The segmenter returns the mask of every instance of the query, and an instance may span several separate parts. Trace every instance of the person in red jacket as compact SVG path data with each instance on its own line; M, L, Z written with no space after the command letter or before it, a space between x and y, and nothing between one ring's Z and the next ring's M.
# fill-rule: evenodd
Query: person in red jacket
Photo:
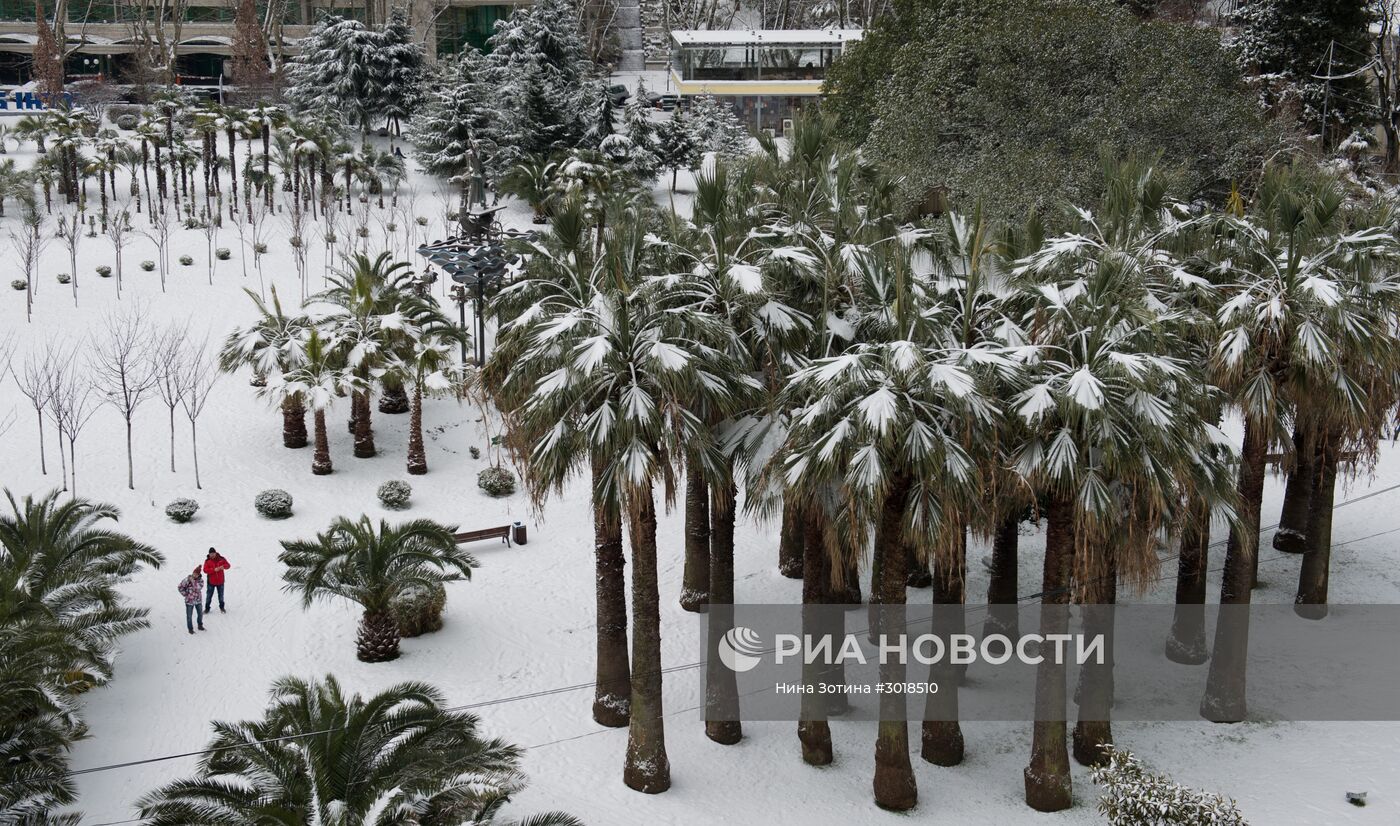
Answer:
M225 614L224 588L225 580L224 571L231 568L231 564L215 549L211 547L208 551L206 559L203 565L203 570L207 578L207 591L204 608L204 614L210 613L214 596L217 589L220 612Z

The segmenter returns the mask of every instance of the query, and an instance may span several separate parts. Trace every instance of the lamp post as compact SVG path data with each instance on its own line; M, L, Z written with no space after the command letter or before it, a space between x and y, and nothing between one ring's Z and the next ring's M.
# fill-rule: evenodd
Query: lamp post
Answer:
M522 263L522 257L506 251L499 226L492 219L501 207L472 209L465 211L463 224L468 228L468 234L421 246L418 250L428 261L448 274L454 282L450 295L459 306L459 324L466 330L465 306L469 300L474 304L474 357L479 366L486 360L485 315L488 294L493 293ZM463 345L463 361L467 357Z

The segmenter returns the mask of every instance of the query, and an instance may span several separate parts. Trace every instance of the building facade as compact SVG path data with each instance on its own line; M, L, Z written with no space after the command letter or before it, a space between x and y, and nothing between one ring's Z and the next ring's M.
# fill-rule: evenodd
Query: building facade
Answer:
M803 108L820 99L826 71L848 45L861 39L860 29L832 29L828 30L685 30L672 32L670 78L673 89L683 99L706 94L731 104L743 124L756 131L767 130L782 136Z
M65 67L70 80L100 78L120 83L131 79L136 56L157 26L152 16L157 4L150 0L69 0L44 4L46 9L63 9L65 36L70 53ZM160 23L160 36L173 43L177 82L192 85L218 85L230 56L237 0L191 0L166 4L177 17ZM470 48L483 48L497 21L528 0L407 0L412 24L430 59ZM394 0L257 0L272 52L286 58L297 53L298 43L321 17L332 14L378 24L384 20ZM30 80L36 33L36 0L0 0L0 86L24 84Z

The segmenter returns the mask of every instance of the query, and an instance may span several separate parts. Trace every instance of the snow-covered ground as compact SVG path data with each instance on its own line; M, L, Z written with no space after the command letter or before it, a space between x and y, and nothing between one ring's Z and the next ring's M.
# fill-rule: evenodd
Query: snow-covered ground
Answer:
M378 484L404 475L407 416L374 415L378 457L355 460L344 422L348 407L332 411L330 433L335 474L312 477L310 451L281 448L279 414L256 399L242 374L220 380L200 421L201 491L193 487L188 426L179 423L176 474L169 471L165 414L157 400L140 409L136 421L136 490L126 490L120 416L112 407L99 412L78 443L79 494L115 503L122 509L121 529L161 549L170 561L163 570L143 572L125 588L134 603L151 607L152 628L125 638L114 682L84 699L91 736L77 747L71 765L84 769L198 750L209 740L209 721L258 715L273 677L335 673L347 686L369 692L407 678L430 681L458 705L476 704L488 731L526 747L531 786L511 805L516 814L549 809L569 810L591 824L645 823L838 824L923 820L963 824L1098 823L1095 790L1084 771L1075 767L1076 807L1059 815L1035 815L1022 803L1022 770L1028 757L1029 725L967 724L967 762L953 769L915 762L922 802L910 816L876 810L870 792L874 727L834 721L836 765L820 770L802 764L792 723L746 724L744 742L728 748L706 740L698 713L700 675L694 670L667 675L665 693L674 788L661 796L641 796L621 784L625 730L601 729L590 720L593 643L593 564L588 492L578 483L533 514L522 495L492 500L476 488L475 475L487 462L487 437L475 407L433 400L425 413L430 474L413 479L413 508L405 514L385 512L373 494ZM1200 723L1117 724L1118 742L1179 781L1234 796L1252 824L1400 823L1400 724L1212 724ZM404 657L390 664L365 664L354 659L355 605L320 604L308 610L281 589L278 540L310 536L336 515L428 517L474 529L520 520L529 525L529 545L510 548L488 542L472 547L482 564L473 581L451 586L443 630L403 642ZM253 315L240 260L251 255L228 228L216 243L234 250L207 285L202 232L177 229L167 293L137 262L156 257L153 243L139 236L126 251L126 289L119 305L114 279L98 279L93 268L113 261L107 238L84 238L79 251L79 307L54 275L69 270L66 250L51 243L41 264L32 323L26 323L24 294L7 288L16 266L0 286L0 336L13 331L24 350L50 340L77 341L99 327L103 313L140 300L158 322L187 323L213 343ZM1400 602L1400 489L1337 511L1331 597L1338 602ZM194 768L192 757L78 775L86 825L128 822L141 794ZM19 494L42 492L59 484L57 453L49 427L49 475L41 476L33 415L11 380L0 384L0 422L13 407L17 420L0 442L0 484ZM801 584L777 575L777 526L744 522L737 537L737 600L752 602L797 602ZM661 521L664 659L667 667L699 661L695 616L680 610L682 520L672 512ZM212 545L229 558L228 615L213 614L203 635L187 636L176 584ZM269 234L264 276L288 300L300 292L284 223ZM1258 601L1291 602L1299 558L1265 551ZM419 190L412 214L431 219L425 237L442 238L444 205L431 181L417 176L404 187ZM1386 447L1375 477L1352 483L1342 499L1400 484L1400 452ZM296 498L293 518L268 522L252 510L256 492L281 487ZM164 506L179 495L197 499L202 507L193 523L177 526L163 515ZM1023 539L1023 593L1036 590L1040 537ZM1265 494L1266 525L1278 511L1282 487L1272 478ZM313 242L309 262L313 290L321 286L321 245ZM508 225L528 227L528 210L516 203L504 214ZM1369 790L1369 807L1355 809L1343 800L1346 790ZM985 593L985 572L973 564L969 594ZM1171 601L1171 569L1149 601ZM370 252L382 247L382 228L371 220ZM0 221L0 244L16 221ZM10 153L25 165L34 148ZM196 258L193 267L175 264L182 253Z

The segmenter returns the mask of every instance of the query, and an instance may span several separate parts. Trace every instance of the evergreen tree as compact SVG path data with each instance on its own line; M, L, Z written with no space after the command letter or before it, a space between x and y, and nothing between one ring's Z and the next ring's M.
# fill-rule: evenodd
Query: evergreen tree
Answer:
M382 55L386 68L386 78L380 93L379 114L391 122L397 134L401 123L407 121L423 102L424 58L422 46L414 41L406 7L396 6L391 12L380 34Z
M650 111L645 102L645 87L639 84L638 91L630 100L624 112L625 133L632 145L631 157L627 169L641 183L648 185L654 180L660 168L658 149L657 127L650 119Z
M319 22L302 42L302 52L289 63L289 80L288 99L299 109L319 114L337 114L350 126L358 128L363 136L367 135L374 121L381 113L384 91L390 80L388 63L381 45L382 36L358 21L329 15Z
M750 153L750 136L747 129L741 124L731 107L716 100L713 96L703 95L696 98L692 105L690 120L696 142L702 152L712 152L723 158L740 158Z
M1369 0L1254 0L1240 5L1229 20L1239 29L1235 45L1240 63L1251 72L1283 81L1270 87L1265 96L1271 105L1283 104L1291 93L1298 97L1299 115L1308 131L1318 130L1326 117L1325 145L1330 146L1359 126L1375 122L1374 106L1367 102L1371 97L1366 69L1372 61L1370 26L1376 20Z
M451 180L461 186L465 198L476 173L475 162L480 161L489 179L498 177L505 162L494 138L500 123L500 114L490 103L496 92L485 79L488 73L485 58L478 52L468 50L454 60L440 64L441 80L427 95L420 109L410 124L408 137L416 149L416 156L428 172Z
M684 112L677 110L670 119L662 124L657 131L657 160L661 169L670 170L672 174L671 191L675 191L678 173L680 169L694 170L700 166L702 159L702 149L698 143L689 119Z

